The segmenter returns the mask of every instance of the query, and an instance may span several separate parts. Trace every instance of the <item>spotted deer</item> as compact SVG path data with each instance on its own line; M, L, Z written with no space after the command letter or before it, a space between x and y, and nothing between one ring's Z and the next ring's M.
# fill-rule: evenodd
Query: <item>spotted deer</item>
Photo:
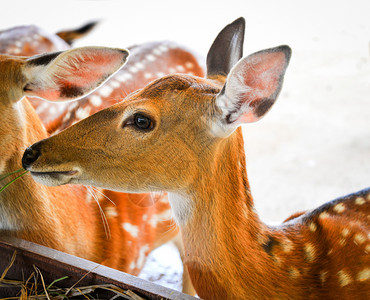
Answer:
M175 72L186 73L203 76L203 67L199 65L197 57L189 50L182 46L169 41L147 43L130 47L130 58L125 67L116 73L101 87L94 92L78 101L63 103L47 102L41 99L32 97L22 101L29 100L46 129L48 134L53 134L90 115L121 100L122 96L130 93L144 86L151 81L161 76ZM99 235L107 237L105 231L111 232L116 231L116 236L120 235L120 242L114 241L107 245L106 249L111 248L103 255L106 265L137 275L141 269L149 252L167 241L176 235L177 230L170 217L170 208L166 193L157 194L151 193L130 194L114 192L108 190L94 189L102 211L107 224L100 224L99 230L105 230ZM58 50L68 49L71 41L86 34L94 24L90 23L76 30L62 31L56 35L51 35L36 26L23 26L0 32L0 46L2 51L23 56ZM185 270L183 277L183 292L195 294ZM181 239L175 236L174 242L182 254L182 246ZM82 188L83 199L91 199L91 187L88 192ZM98 207L93 203L95 215L100 215L96 211ZM121 259L112 259L118 252ZM10 192L9 197L15 197ZM16 186L21 186L19 181ZM8 168L7 172L13 170ZM112 204L113 199L116 204Z
M242 59L242 51L245 22L242 17L224 28L211 46L207 58L207 78L180 74L164 76L129 96L122 102L97 113L54 136L36 143L26 150L23 157L23 165L37 182L48 185L79 184L93 185L127 192L168 191L170 203L184 243L186 262L194 286L201 299L367 299L370 291L369 224L370 192L369 188L324 204L317 208L294 217L279 226L268 226L260 220L255 210L247 177L243 138L240 125L260 120L274 104L282 87L284 75L291 56L291 49L286 45L257 52Z
M69 49L73 42L87 35L97 24L97 22L90 22L78 28L69 30L63 30L55 34L51 34L41 28L34 25L18 26L0 31L0 53L17 56L32 56L44 53L51 52L64 51ZM57 105L51 102L46 102L37 98L31 98L31 104L37 111L42 121L49 123L56 117L56 113L61 112L67 109L68 105Z
M80 27L69 30L64 30L60 31L55 34L51 34L40 28L34 25L23 26L19 26L3 30L0 31L0 53L18 56L34 56L42 53L59 51L68 50L73 43L75 41L87 35L97 24L97 22L90 22Z
M175 237L178 231L171 220L169 204L166 193L152 193L130 194L79 186L46 187L36 183L27 174L0 193L0 235L10 235L28 240L109 266L135 275L139 273L150 251ZM0 104L1 108L0 143L0 177L20 167L22 154L27 145L48 136L47 132L35 110L28 101L28 97L38 97L53 101L74 99L90 92L110 77L103 87L103 91L99 89L81 100L79 106L72 102L65 112L53 120L54 128L64 128L65 123L87 116L79 114L78 109L94 111L109 105L119 99L111 96L124 94L147 83L161 72L171 72L171 68L188 68L191 63L193 72L202 72L201 68L189 51L168 42L158 43L132 47L133 60L125 65L129 70L112 73L122 66L126 59L127 52L122 50L107 50L103 48L86 48L41 55L30 58L0 55ZM167 53L159 57L152 52L158 48ZM183 291L193 293L186 283ZM155 64L150 64L152 57L156 58ZM70 80L66 84L60 78ZM140 57L140 66L135 56ZM100 215L100 208L103 213L103 221ZM144 57L150 58L146 64ZM93 197L98 201L98 205L94 202Z

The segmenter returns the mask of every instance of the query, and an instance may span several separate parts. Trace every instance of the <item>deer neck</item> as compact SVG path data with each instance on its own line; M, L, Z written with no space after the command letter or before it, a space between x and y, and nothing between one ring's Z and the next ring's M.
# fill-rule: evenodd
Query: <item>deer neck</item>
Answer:
M2 154L0 176L22 168L21 160L22 154L26 147L41 138L42 139L46 137L46 133L41 122L30 105L27 99L15 103L10 107L6 107L6 119L1 126L2 131L6 133L5 137L1 142L1 150ZM30 216L39 205L40 199L46 197L39 195L41 191L35 187L36 183L27 174L14 183L7 187L0 195L0 229L12 231L28 227L31 223ZM1 187L22 173L22 172L13 175L1 182ZM22 186L21 190L18 186Z
M176 219L180 226L184 242L186 262L196 290L201 292L198 296L209 299L248 298L255 294L248 288L255 286L258 281L265 282L266 272L272 272L274 268L273 263L265 249L272 231L260 221L253 207L253 202L245 169L245 157L243 139L240 128L226 140L219 144L209 160L209 164L203 167L186 196L182 195L180 200L186 200L181 204L174 205L173 194L171 202ZM241 277L245 279L243 286L236 286Z
M74 234L84 236L86 232L80 232L87 226L79 226L73 220L76 211L81 214L76 219L85 224L84 216L81 211L87 212L88 207L84 207L84 201L77 201L69 200L71 194L84 200L84 193L78 188L73 186L57 187L47 187L35 182L30 175L26 174L17 181L7 187L0 195L0 233L20 237L50 247L63 250L73 254L75 249L69 249L69 241L75 238L69 235L68 228L76 227ZM20 169L22 155L26 147L37 141L47 137L45 129L33 108L27 99L15 103L7 115L7 124L12 127L3 129L10 133L2 147L7 150L1 159L2 165L1 175ZM23 172L20 172L1 182L1 186Z

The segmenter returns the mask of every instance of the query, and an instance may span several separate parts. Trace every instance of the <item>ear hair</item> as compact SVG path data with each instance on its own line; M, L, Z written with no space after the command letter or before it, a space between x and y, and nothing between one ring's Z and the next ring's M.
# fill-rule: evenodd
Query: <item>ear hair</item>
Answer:
M52 101L65 101L78 99L89 94L97 88L122 67L125 63L129 54L128 50L102 47L85 47L73 49L68 51L48 54L34 57L28 59L24 72L29 81L25 88L25 95L37 97Z
M216 105L222 112L221 122L223 127L235 128L241 124L245 123L254 122L263 117L275 102L281 90L284 76L287 67L291 56L291 49L287 46L282 46L257 52L241 60L231 71L226 80L224 87L216 98Z

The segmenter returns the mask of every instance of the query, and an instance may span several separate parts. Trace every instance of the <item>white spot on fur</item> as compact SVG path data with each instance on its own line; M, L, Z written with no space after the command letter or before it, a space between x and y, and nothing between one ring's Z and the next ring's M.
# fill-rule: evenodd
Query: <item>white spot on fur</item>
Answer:
M135 67L133 66L129 68L129 71L133 73L137 73L138 71L139 70Z
M319 216L320 220L321 219L329 218L331 216L326 212L322 212Z
M137 268L139 268L139 269L143 267L147 254L147 253L150 249L149 245L145 245L141 247L139 252L139 256L136 263Z
M157 48L162 52L165 52L169 50L169 48L163 45L161 45Z
M148 218L148 215L146 214L144 214L142 218L144 222L146 222Z
M176 68L177 70L181 72L185 72L185 68L181 65L177 65Z
M171 67L168 69L169 73L176 73L176 69Z
M164 211L160 214L154 214L151 218L149 222L150 225L155 228L159 222L170 220L172 216L171 214L171 210L169 209Z
M150 73L146 73L148 72L144 73L144 78L148 79L153 77L154 76Z
M106 208L105 206L104 212L107 218L111 218L119 216L118 215L118 213L116 207L112 206L107 206Z
M288 239L287 239L282 242L281 243L282 248L285 253L288 253L292 251L293 247L294 246L292 241Z
M150 54L149 53L146 57L146 61L147 60L152 62L156 60L156 57L154 55Z
M182 226L186 225L186 224L188 220L191 216L193 207L192 206L192 200L189 196L172 193L168 193L168 197L174 216L175 220L178 225Z
M133 262L131 262L130 267L131 270L134 270L136 268L136 264L133 260Z
M327 271L321 271L320 274L320 279L323 284L326 280L328 273Z
M349 274L347 273L343 270L342 270L337 273L339 280L340 286L343 287L351 283L352 281L352 280Z
M162 51L158 48L154 48L156 49L153 49L153 53L156 55L161 55Z
M156 75L158 77L163 77L165 74L162 72L157 72Z
M353 239L356 244L359 245L363 244L366 240L366 239L365 235L364 235L360 233L357 233L355 234Z
M132 75L126 72L118 76L117 77L116 79L121 82L124 82L128 80L132 79Z
M79 108L76 112L76 116L78 119L82 119L86 118L90 115L91 107L89 107L81 108L83 107Z
M194 67L194 64L190 62L186 62L185 65L186 68L190 69Z
M92 95L89 100L90 103L95 107L100 107L102 103L102 101L101 97L96 95Z
M281 258L275 255L273 255L273 259L275 263L279 266L281 266L282 262Z
M342 230L342 235L343 237L347 237L350 233L350 230L346 228Z
M145 66L143 63L139 62L138 61L135 65L135 66L138 70L142 70L146 67Z
M69 105L69 110L72 110L78 107L79 106L79 102L77 101L73 102Z
M360 197L357 197L355 201L355 204L358 205L362 205L366 202L364 198Z
M49 105L49 104L48 102L44 102L36 108L36 113L39 114L43 112Z
M101 87L98 91L99 94L103 97L107 97L113 92L113 88L108 85L105 85Z
M362 281L369 280L370 278L370 268L366 268L364 269L358 273L357 278L358 281Z
M290 277L294 279L300 276L301 275L298 269L297 269L293 267L292 266L289 270L289 273Z
M138 237L139 231L139 230L138 226L130 224L132 223L122 223L122 225L123 229L127 232L133 237Z
M317 228L316 224L313 222L312 221L309 225L309 227L310 231L315 232Z
M346 209L343 203L338 203L340 204L335 205L333 208L334 211L338 213L341 213Z
M63 122L65 122L70 119L71 115L71 112L70 111L68 112L67 113L65 116L64 115Z
M110 80L112 81L109 81L110 86L114 89L118 88L119 86L120 88L120 83L119 82L115 80Z
M55 106L53 106L49 108L49 114L53 115L54 114L58 111L57 110Z
M305 243L304 249L307 261L309 262L313 262L315 258L316 254L316 252L315 248L311 243L307 243L306 245Z

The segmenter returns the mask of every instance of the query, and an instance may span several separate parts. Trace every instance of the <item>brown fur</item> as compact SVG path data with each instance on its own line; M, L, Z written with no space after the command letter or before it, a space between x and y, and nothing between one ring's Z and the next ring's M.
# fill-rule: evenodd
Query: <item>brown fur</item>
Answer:
M39 144L42 155L32 166L32 171L69 171L77 162L81 172L71 179L71 183L95 184L103 187L132 191L163 190L190 195L192 212L180 227L185 247L186 264L199 297L210 299L363 299L367 297L370 289L368 278L361 280L360 273L369 267L369 227L370 193L368 189L326 204L315 210L296 217L278 227L270 227L261 222L255 211L245 168L244 144L240 127L227 138L212 137L210 128L213 119L220 113L215 106L215 98L221 87L220 82L183 75L174 75L157 80L120 103L96 114ZM152 131L144 133L129 127L122 128L125 119L134 112L146 113L156 124ZM355 233L364 235L365 240L356 244ZM345 206L344 211L335 208L340 202ZM343 236L343 229L349 229L347 235Z
M47 187L36 183L28 173L0 194L1 213L7 211L6 215L0 216L0 224L8 218L12 220L13 228L2 228L0 235L12 235L97 262L133 274L138 274L149 252L176 236L178 231L170 217L161 215L170 209L166 194L138 194L132 195L104 190L100 190L103 195L96 193L101 207L106 214L111 237L107 236L99 210L97 205L85 188L80 186ZM20 168L22 154L26 147L48 135L41 121L26 98L19 102L14 101L23 97L22 87L25 80L22 71L25 62L23 58L0 56L0 107L1 111L0 134L0 171L2 175ZM190 53L179 47L171 50L171 54L158 60L159 61L143 71L138 72L131 85L125 84L115 89L110 98L104 99L99 107L93 106L89 100L93 95L99 95L99 90L72 108L67 104L65 112L51 119L48 115L47 130L52 132L76 121L75 113L70 113L70 117L67 121L65 117L68 112L91 106L91 113L115 103L123 92L128 93L151 81L143 76L144 71L153 73L162 71L169 72L168 67L181 65L178 54L183 58L190 59L194 65L194 71L203 74L201 68ZM153 46L161 46L159 42L150 45L136 46L133 51L138 55L127 64L127 68L133 66L139 58L149 54ZM137 227L139 235L133 236L122 227L125 222ZM112 209L118 212L118 216L108 215ZM115 202L115 206L103 196L108 197ZM50 103L50 107L58 105Z

